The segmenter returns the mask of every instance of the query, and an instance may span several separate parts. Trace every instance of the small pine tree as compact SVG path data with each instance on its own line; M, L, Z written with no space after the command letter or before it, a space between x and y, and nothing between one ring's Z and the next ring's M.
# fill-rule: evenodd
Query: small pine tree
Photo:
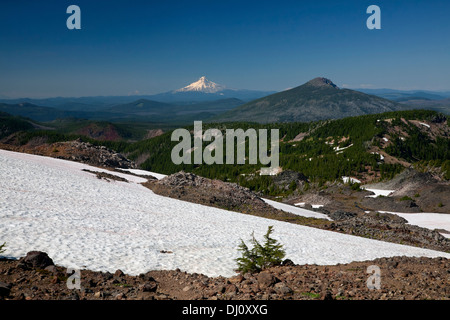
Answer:
M257 257L255 253L255 250L250 250L243 240L241 240L241 243L238 250L242 252L242 257L241 257L237 259L236 260L238 264L238 270L243 273L251 272L255 272L258 268L257 263ZM254 235L252 232L252 242L253 244L255 240Z
M250 272L259 272L270 267L280 265L285 256L285 252L282 245L278 243L278 241L270 237L273 231L273 226L269 226L267 232L264 237L265 241L262 246L255 238L252 232L252 239L250 240L254 247L251 250L242 239L238 250L242 252L242 256L236 259L238 266L238 271L243 273Z

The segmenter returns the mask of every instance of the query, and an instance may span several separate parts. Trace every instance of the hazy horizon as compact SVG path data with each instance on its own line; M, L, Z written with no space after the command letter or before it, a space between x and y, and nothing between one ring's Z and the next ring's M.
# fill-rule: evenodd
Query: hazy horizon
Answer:
M10 100L25 99L33 99L40 100L38 99L72 98L76 99L80 98L84 98L109 97L115 97L134 96L138 97L143 96L151 96L173 91L180 88L175 88L162 92L158 92L149 94L139 93L135 93L122 95L118 94L104 95L89 95L73 96L69 95L65 96L24 96L10 97L0 94L0 99ZM369 87L359 88L349 87L344 84L340 85L333 81L333 79L331 79L340 89L348 89L357 91L372 90L390 90L406 92L412 92L419 91L435 93L450 94L450 90L436 90L414 89L396 89L383 87L377 88ZM257 91L278 92L287 91L296 87L289 87L279 91L275 90L263 90L253 89L253 90ZM241 88L228 88L226 89L243 90L251 90L251 89ZM297 85L299 86L305 83L302 83Z

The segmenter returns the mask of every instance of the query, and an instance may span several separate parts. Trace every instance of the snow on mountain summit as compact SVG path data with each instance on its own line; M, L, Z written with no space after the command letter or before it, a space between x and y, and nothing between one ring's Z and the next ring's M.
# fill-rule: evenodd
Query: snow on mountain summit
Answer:
M211 93L215 93L224 90L226 87L222 85L216 83L209 80L204 76L202 76L199 80L190 84L189 85L177 90L174 91L177 92L196 92Z

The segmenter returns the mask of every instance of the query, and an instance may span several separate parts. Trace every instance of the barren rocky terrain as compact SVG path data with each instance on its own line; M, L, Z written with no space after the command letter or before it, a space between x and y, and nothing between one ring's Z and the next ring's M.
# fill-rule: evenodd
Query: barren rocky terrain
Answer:
M24 145L19 145L17 142L9 141L18 138L13 135L6 140L0 143L0 148L7 150L57 158L79 162L101 167L116 168L136 168L136 164L121 154L102 146L95 146L90 143L82 141L78 139L73 141L50 143L40 138L34 138Z
M450 260L442 258L423 258L397 257L330 266L304 265L295 265L286 260L283 266L274 267L257 274L238 274L229 278L219 277L213 278L200 274L190 274L179 270L163 271L152 271L136 276L128 275L119 270L114 273L80 270L80 288L68 289L68 283L75 285L74 274L62 266L55 266L50 257L41 252L29 252L26 257L16 260L0 259L0 300L189 300L330 300L363 300L367 299L394 300L421 300L425 299L442 300L450 300ZM380 288L369 289L368 285L375 285L374 274L368 271L368 266L377 266L380 271Z

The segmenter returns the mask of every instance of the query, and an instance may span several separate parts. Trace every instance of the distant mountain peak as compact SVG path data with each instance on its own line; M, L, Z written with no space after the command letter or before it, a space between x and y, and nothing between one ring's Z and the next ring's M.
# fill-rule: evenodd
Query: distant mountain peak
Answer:
M359 91L339 89L331 80L321 77L319 77L292 89L280 92L255 100L249 102L220 115L212 120L221 122L242 121L242 119L251 119L252 122L266 123L281 122L305 122L329 119L336 119L354 116L386 112L406 109L406 107L395 102L371 95L365 94Z
M322 77L317 77L307 82L306 84L316 87L329 87L338 88L332 81L326 78Z
M211 93L215 93L224 90L226 87L222 85L216 83L209 80L204 76L202 76L197 81L190 84L189 85L177 90L174 91L177 92L196 92Z

